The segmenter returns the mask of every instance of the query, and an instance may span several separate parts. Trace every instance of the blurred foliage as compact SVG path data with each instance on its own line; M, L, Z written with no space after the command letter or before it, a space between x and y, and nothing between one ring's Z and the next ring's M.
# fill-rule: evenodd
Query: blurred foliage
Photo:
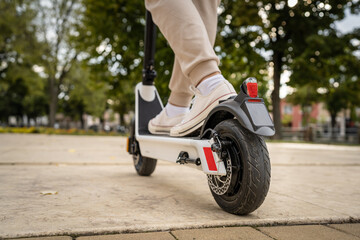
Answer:
M79 37L81 44L78 45L80 49L89 53L88 58L89 63L93 65L93 71L111 71L106 80L112 86L109 97L113 99L115 103L114 109L121 113L125 113L134 108L134 97L133 90L136 83L140 82L142 78L142 62L144 42L145 16L144 0L129 1L121 0L108 0L99 2L94 0L83 0L83 3L86 8L84 15L83 24L79 25L79 30L82 34ZM260 54L254 51L249 45L245 45L240 48L233 43L245 36L235 34L222 37L219 35L215 44L216 52L221 59L221 69L226 78L239 90L240 83L250 76L254 76L258 78L260 87L259 93L264 96L267 90L266 81L265 83L267 73L266 66L266 62ZM165 104L169 93L168 84L174 60L174 54L159 30L156 45L155 64L155 68L158 74L155 84ZM219 15L219 32L226 31L225 14Z
M313 84L309 83L310 84L303 85L296 88L296 92L292 94L287 96L286 99L289 102L295 105L300 105L300 106L302 113L302 126L307 126L309 122L310 116L310 112L311 114L313 104L317 103L319 101L318 96L316 89Z
M83 115L86 114L101 118L106 108L106 103L107 99L106 95L107 87L106 83L97 80L97 74L91 74L91 69L84 63L76 62L69 73L69 76L65 80L61 88L62 93L60 99L60 112L62 112L76 121L80 121L83 129L84 127L84 122Z
M280 101L279 95L280 83L280 77L283 70L288 70L295 74L299 69L295 68L294 63L310 46L309 39L334 31L335 27L334 22L345 18L345 10L350 9L352 13L359 13L359 8L360 2L356 0L336 0L315 1L311 0L287 1L272 0L250 1L224 0L223 5L225 20L227 27L220 35L233 39L233 44L241 47L239 48L247 48L248 43L257 52L261 52L269 56L270 64L273 69L273 77L274 89L272 93L272 105L274 122L277 132L275 138L281 138ZM292 1L294 6L289 6Z
M145 9L143 0L128 1L124 0L64 0L52 1L30 0L2 0L0 6L0 121L6 122L9 116L36 118L49 113L50 125L54 124L56 112L61 112L72 119L81 121L84 113L102 118L106 109L111 108L122 116L134 109L134 87L142 78L142 61L144 54ZM281 126L279 103L280 75L285 69L291 72L289 85L297 90L287 99L295 104L300 104L303 111L316 102L324 101L333 118L342 109L347 108L354 109L360 102L359 70L359 30L346 34L341 34L335 27L334 22L343 19L348 8L354 14L359 13L360 2L355 0L300 0L296 1L262 0L253 1L223 0L219 9L218 33L214 50L221 60L221 69L223 74L238 90L242 81L251 76L259 79L259 93L272 108L275 124ZM174 54L159 30L156 45L155 68L158 74L155 83L165 104L169 95L168 83L170 78L174 58ZM274 85L270 99L268 92L271 77ZM293 6L289 6L290 2L297 3Z
M9 116L13 116L20 118L25 114L30 118L46 114L47 101L45 96L45 82L33 70L34 60L33 56L36 55L36 50L40 45L36 37L36 27L32 22L36 16L36 12L30 6L32 1L0 1L0 70L0 121L7 121Z
M136 84L142 80L142 59L144 54L143 50L144 46L145 12L144 1L140 0L133 1L119 0L109 0L103 1L87 0L83 0L83 5L87 7L83 14L83 22L78 26L78 30L81 34L78 38L78 49L88 53L86 60L91 67L92 73L108 73L101 79L111 86L108 92L108 98L112 100L114 110L122 115L134 109L134 88ZM169 94L168 86L174 56L166 41L160 32L158 32L155 67L157 71L158 75L155 83L161 96L165 97L164 102Z
M298 56L294 60L294 70L289 84L296 89L294 93L287 97L291 102L303 106L321 101L325 103L331 117L332 128L336 123L336 115L343 109L351 109L359 105L360 97L360 61L359 56L355 53L360 51L360 30L356 29L355 31L349 34L342 35L334 31L328 31L325 35L312 36L307 39L308 47Z
M288 114L284 114L282 120L282 125L285 126L291 126L293 118L292 119L292 115Z
M111 136L120 136L124 135L123 133L111 132L106 132L102 131L100 132L96 132L92 130L85 130L72 128L70 129L57 129L53 128L37 127L27 127L29 128L23 127L0 127L0 134L3 133L8 133L29 134L35 134L42 133L40 134L59 135L90 135Z
M47 93L49 110L48 114L49 118L49 126L53 127L55 123L55 118L58 108L58 97L61 92L61 88L73 64L77 59L78 53L75 48L75 42L72 41L72 36L76 34L74 26L78 20L76 13L81 6L78 2L78 0L60 0L52 1L32 0L32 8L38 12L34 22L39 30L36 33L42 46L37 49L37 53L34 57L34 60L39 63L42 69L42 75L47 81Z

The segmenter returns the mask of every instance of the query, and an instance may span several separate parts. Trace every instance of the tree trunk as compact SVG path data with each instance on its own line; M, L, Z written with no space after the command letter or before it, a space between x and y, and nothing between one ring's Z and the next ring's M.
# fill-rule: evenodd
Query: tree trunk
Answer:
M54 127L55 123L55 119L57 110L58 96L58 88L57 86L54 78L50 78L49 81L49 97L50 101L49 106L49 127Z
M104 114L100 117L100 126L99 129L101 133L103 131L105 127L105 123Z
M85 114L84 111L81 111L80 116L81 129L84 129L85 128L85 124L84 115Z
M336 134L335 130L336 122L336 115L338 114L334 113L330 113L331 119L331 140L336 140Z
M119 125L124 125L125 127L124 114L123 113L119 113Z
M274 139L281 139L282 137L281 127L282 127L281 119L280 98L279 94L280 86L280 78L282 70L281 71L282 65L282 59L283 53L275 50L273 55L274 69L274 74L273 78L274 84L274 89L271 95L272 99L273 115L274 124L276 132L274 136Z
M22 123L21 118L20 116L16 116L16 127L22 127Z

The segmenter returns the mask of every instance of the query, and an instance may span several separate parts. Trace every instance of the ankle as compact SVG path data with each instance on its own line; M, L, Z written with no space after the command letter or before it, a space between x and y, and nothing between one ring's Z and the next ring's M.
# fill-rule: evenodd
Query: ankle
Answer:
M221 72L217 71L204 77L199 81L195 87L198 87L204 80L208 80L207 79L217 75L222 75Z
M182 107L174 105L168 102L164 109L165 109L166 113L169 118L175 117L180 115L185 114L189 112L189 107Z
M199 90L202 95L207 95L215 89L218 85L219 84L225 80L226 80L223 76L222 74L218 74L211 76L201 81L196 88Z

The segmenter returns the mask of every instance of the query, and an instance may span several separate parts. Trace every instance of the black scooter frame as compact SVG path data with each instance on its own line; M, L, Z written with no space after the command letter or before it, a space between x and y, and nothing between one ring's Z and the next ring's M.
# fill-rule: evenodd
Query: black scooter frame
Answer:
M157 76L154 65L154 60L156 41L157 28L152 19L151 13L148 11L146 11L146 19L145 40L144 58L143 71L143 77L142 81L143 85L153 85L155 77Z

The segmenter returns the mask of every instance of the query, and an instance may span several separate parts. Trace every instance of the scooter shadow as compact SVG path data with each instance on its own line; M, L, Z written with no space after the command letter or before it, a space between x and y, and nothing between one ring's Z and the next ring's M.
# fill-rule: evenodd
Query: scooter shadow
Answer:
M115 181L126 184L128 188L134 188L133 197L136 199L141 192L142 197L149 200L153 199L155 204L158 201L169 201L170 198L175 204L177 208L181 204L184 208L189 207L196 209L199 211L210 211L213 213L226 213L218 207L211 194L207 182L206 175L202 176L194 168L194 175L189 178L184 177L181 171L173 172L164 174L164 169L160 170L157 174L156 169L152 176L139 176L134 172L124 173L117 176ZM169 166L158 166L158 168L163 168ZM187 175L189 170L187 170Z

